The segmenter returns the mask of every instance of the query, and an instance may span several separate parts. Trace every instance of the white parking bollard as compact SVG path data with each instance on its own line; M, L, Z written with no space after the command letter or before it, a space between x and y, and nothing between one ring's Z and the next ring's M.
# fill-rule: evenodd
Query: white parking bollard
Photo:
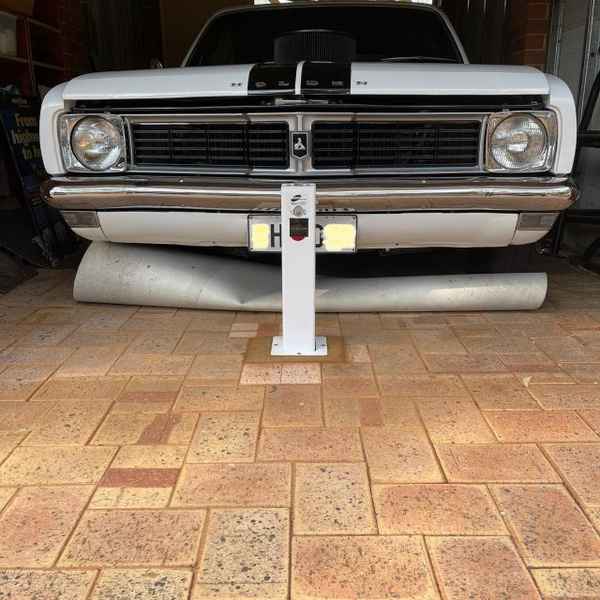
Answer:
M316 264L315 234L316 224L316 186L312 184L301 185L283 184L281 192L281 219L282 291L283 337L273 337L272 356L327 356L327 338L316 336L315 293Z

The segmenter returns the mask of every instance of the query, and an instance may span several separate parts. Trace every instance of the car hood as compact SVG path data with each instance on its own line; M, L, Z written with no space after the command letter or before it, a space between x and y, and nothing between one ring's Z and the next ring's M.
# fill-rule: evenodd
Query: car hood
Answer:
M352 63L350 94L375 95L545 95L549 94L549 81L542 72L534 68L513 66L438 64L358 63ZM206 97L247 97L251 70L255 65L227 65L220 66L108 72L90 74L78 77L66 84L62 98L67 101L87 100L197 98Z

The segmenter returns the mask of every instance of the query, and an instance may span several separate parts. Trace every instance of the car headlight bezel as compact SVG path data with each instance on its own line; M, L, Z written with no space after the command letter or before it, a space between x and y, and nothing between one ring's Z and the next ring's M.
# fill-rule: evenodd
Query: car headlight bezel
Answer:
M61 116L59 123L59 141L65 169L70 172L101 173L113 173L117 172L121 173L127 169L127 152L125 132L125 125L122 117L108 114L67 114ZM78 126L87 119L102 119L107 122L115 128L118 134L118 146L119 150L118 157L112 165L106 168L97 168L85 163L77 157L72 142L73 136Z
M487 124L485 159L485 165L486 171L494 173L537 173L550 171L555 162L558 138L558 124L556 114L552 111L506 112L494 113L488 117ZM537 159L518 167L511 167L501 164L494 155L494 136L500 126L504 126L512 120L525 119L531 120L542 127L546 137L544 151L538 154Z

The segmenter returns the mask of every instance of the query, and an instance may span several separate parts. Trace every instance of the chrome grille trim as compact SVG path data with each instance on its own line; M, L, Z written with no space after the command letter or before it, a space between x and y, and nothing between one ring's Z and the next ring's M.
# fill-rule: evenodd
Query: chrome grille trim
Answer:
M130 173L164 173L266 176L313 176L423 174L451 174L484 173L485 133L488 114L482 113L441 113L425 114L403 113L355 113L283 112L281 113L244 113L177 115L124 115L128 137L128 160ZM137 164L135 160L134 141L134 129L136 125L178 126L208 124L236 124L247 126L256 123L286 123L291 133L301 131L312 132L314 123L413 123L417 124L458 123L475 122L480 123L478 162L477 166L437 166L394 168L345 168L319 169L313 165L312 156L299 160L290 155L288 168L250 168L219 166L205 167L192 166L146 165Z

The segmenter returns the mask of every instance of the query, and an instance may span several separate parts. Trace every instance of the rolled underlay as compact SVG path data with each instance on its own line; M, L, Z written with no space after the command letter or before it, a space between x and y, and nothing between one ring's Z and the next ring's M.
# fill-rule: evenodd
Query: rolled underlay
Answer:
M255 311L281 311L281 271L279 267L226 257L207 255L170 247L94 242L87 251L81 263L75 280L74 297L77 301L87 302L213 310ZM316 304L318 312L421 312L536 310L541 307L546 297L549 282L545 273L513 273L506 274L452 275L360 278L318 277L316 284Z

